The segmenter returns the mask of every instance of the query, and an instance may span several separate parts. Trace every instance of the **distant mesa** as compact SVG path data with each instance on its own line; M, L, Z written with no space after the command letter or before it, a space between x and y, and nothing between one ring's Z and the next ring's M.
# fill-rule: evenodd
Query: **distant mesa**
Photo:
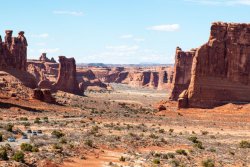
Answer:
M126 84L132 87L145 88L161 90L167 90L170 88L173 78L173 68L170 66L144 67L140 67L140 65L136 66L127 65L126 67L92 67L91 70L97 78L101 81L105 83L117 83Z

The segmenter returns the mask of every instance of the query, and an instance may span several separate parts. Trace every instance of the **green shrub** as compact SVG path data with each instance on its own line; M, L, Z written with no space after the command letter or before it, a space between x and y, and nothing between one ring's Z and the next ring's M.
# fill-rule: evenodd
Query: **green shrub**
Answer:
M4 141L3 140L3 136L0 132L0 142Z
M175 157L174 153L167 153L168 157L171 158L175 158Z
M14 160L18 162L24 162L24 153L22 151L18 151L14 154L13 159Z
M196 136L192 136L187 139L194 143L197 143L198 142L197 138L198 139Z
M153 162L155 164L160 164L160 160L158 159L154 159Z
M61 138L59 142L62 144L66 144L67 142L68 141L64 138Z
M210 132L207 131L201 131L202 135L206 135Z
M28 122L23 122L22 124L26 127L30 126L31 124Z
M203 145L201 141L198 141L198 142L194 144L194 147L201 149L204 149Z
M20 121L28 121L28 118L26 117L20 117Z
M240 148L250 148L250 142L248 141L241 141L239 145L240 145Z
M92 140L86 140L85 142L85 146L86 145L90 147L94 147L93 142Z
M48 122L48 117L45 117L43 118L44 122Z
M171 163L173 166L174 167L179 167L180 166L180 162L177 160L172 160Z
M5 160L5 161L9 159L7 154L7 150L3 148L1 148L0 151L0 160Z
M125 160L125 157L122 156L118 159L122 162L125 162L126 158Z
M154 139L158 139L159 137L158 136L154 134L150 134L149 137Z
M187 156L187 152L185 150L179 149L181 150L176 150L176 154L177 152L178 154Z
M53 145L53 149L58 150L62 150L62 146L56 143L56 144Z
M97 126L93 126L91 130L90 129L90 134L94 134L98 133L99 129L99 127Z
M33 147L31 144L26 143L22 143L20 147L22 151L24 151L31 152Z
M38 147L33 146L32 148L32 152L39 152L39 151Z
M215 165L214 161L210 159L209 159L202 161L202 166L205 167L214 167Z
M66 135L60 131L54 130L51 134L57 138L61 138L62 137Z
M160 133L165 133L165 130L164 129L160 129L159 132Z
M13 131L13 125L12 124L8 124L5 126L5 130L11 132Z
M34 122L34 123L38 124L41 123L40 118L37 117Z
M169 129L169 132L172 133L174 132L174 129Z

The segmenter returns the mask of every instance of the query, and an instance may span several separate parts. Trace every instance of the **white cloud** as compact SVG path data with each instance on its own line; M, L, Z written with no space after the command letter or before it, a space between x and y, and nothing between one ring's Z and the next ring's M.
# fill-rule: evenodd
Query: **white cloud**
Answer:
M78 16L83 16L83 12L79 11L53 11L54 14L61 15L65 15Z
M125 34L127 35L123 35L119 38L126 39L130 39L134 37L134 36L130 34Z
M40 49L39 52L42 53L56 53L60 51L60 49L58 48L51 48L53 49L49 48L51 49L47 48L45 49Z
M160 31L162 31L171 32L176 31L180 29L180 25L178 24L167 24L165 25L159 25L146 28L149 30Z
M49 36L49 34L47 33L43 33L41 34L35 34L31 35L31 37L36 38L48 38Z
M229 6L238 5L250 5L250 0L185 0L185 1L193 3L197 3L205 5L225 5Z
M233 5L235 4L238 5L236 4L243 5L250 5L250 0L236 0L234 1L229 1L228 3L229 5Z

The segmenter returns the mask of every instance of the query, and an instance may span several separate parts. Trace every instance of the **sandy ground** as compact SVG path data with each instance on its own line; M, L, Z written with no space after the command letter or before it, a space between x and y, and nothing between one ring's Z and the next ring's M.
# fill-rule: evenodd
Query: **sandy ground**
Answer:
M79 149L75 156L66 157L63 162L58 164L61 167L86 167L127 166L152 166L153 157L150 152L156 152L164 154L173 153L177 150L185 150L189 153L187 157L183 156L177 154L175 159L161 160L161 166L171 166L173 160L178 160L182 165L189 166L201 166L201 161L207 158L211 158L215 160L215 166L249 166L250 160L250 150L238 148L239 143L243 140L250 141L250 105L241 105L229 104L212 109L185 109L177 110L175 102L165 102L168 96L168 92L143 89L144 90L138 90L121 87L118 85L115 92L109 93L93 93L89 94L85 97L59 94L58 97L62 105L51 105L37 101L28 101L0 99L1 105L0 117L3 124L10 122L17 124L20 129L24 129L20 121L16 120L22 116L28 117L31 124L30 129L42 129L44 133L49 135L54 129L59 129L70 136L83 133L87 132L94 124L103 128L100 131L104 138L92 136L94 143L98 144L97 148L93 149L89 149L85 147ZM205 149L201 150L197 149L193 145L187 138L194 135L203 142ZM32 123L34 118L48 116L50 120L51 124L42 124L38 126ZM121 137L121 142L114 141L116 148L111 148L113 142L104 141L111 136ZM154 109L160 101L165 105L167 109L160 112ZM132 133L139 136L143 133L142 139L130 139L129 135ZM145 132L135 127L144 125L146 129ZM119 160L121 156L129 157L125 162ZM153 133L160 139L146 137ZM162 145L160 138L165 138L167 143ZM72 141L78 141L78 138L71 138ZM134 127L130 130L125 128L128 126ZM106 127L107 124L113 124L112 127ZM79 140L85 140L85 138L80 136ZM159 133L160 129L164 130L164 133ZM215 148L216 152L208 151ZM117 130L114 126L123 130ZM84 157L80 157L84 151ZM159 146L154 144L160 142ZM173 132L170 133L171 128ZM64 126L59 125L64 124Z

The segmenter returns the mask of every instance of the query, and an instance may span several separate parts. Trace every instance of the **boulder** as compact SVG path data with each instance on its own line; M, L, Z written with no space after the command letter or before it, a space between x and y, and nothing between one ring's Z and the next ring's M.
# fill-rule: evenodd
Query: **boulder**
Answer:
M55 103L55 99L52 95L50 90L48 89L42 89L36 88L35 90L34 88L33 94L33 98L38 100L43 101L47 103Z

